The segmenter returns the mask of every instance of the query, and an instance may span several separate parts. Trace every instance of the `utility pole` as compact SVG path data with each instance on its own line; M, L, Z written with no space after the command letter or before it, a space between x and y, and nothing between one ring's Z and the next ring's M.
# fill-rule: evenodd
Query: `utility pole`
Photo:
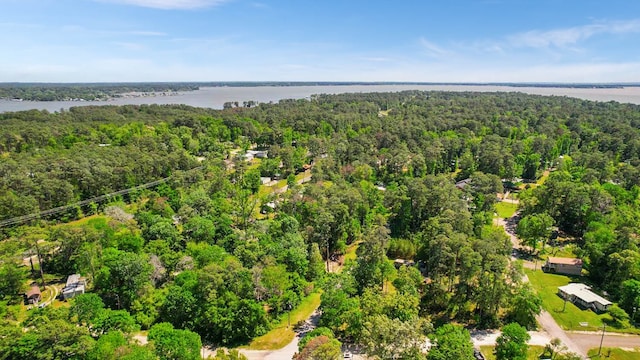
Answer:
M598 358L601 354L601 353L603 342L604 337L606 328L606 324L603 324L603 329L602 333L601 340L598 353Z
M38 258L40 274L42 282L43 287L46 291L46 283L44 277L43 264L40 250L38 244L38 240L36 240L35 245Z
M329 262L330 262L329 247L329 243L327 240L326 255L326 263L327 273L331 272L330 271Z

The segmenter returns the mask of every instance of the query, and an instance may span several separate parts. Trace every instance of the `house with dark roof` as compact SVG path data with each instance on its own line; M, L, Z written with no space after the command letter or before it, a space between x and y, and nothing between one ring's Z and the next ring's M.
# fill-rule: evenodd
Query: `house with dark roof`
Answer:
M456 188L463 190L470 184L472 180L471 178L467 178L459 181L455 183Z

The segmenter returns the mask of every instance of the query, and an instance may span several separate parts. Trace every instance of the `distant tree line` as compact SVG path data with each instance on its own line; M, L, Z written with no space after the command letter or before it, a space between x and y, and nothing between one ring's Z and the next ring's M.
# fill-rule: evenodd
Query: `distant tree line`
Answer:
M47 101L84 100L104 100L120 96L124 93L135 92L149 93L154 92L166 92L189 91L198 90L199 86L194 84L180 83L95 83L85 84L81 83L75 84L71 83L67 84L27 83L0 83L0 99L36 101Z

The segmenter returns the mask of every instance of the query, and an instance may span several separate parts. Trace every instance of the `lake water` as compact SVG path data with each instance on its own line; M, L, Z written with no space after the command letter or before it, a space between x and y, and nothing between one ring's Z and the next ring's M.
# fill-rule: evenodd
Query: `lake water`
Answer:
M217 109L222 109L224 103L238 101L241 105L243 101L276 102L282 99L297 99L306 98L314 94L328 94L374 92L394 92L406 90L445 91L509 92L519 92L537 95L546 95L565 96L597 101L615 101L623 103L640 104L640 87L608 88L574 88L518 87L483 85L328 85L320 86L268 86L246 87L204 87L197 91L183 92L169 96L127 97L114 99L107 101L53 101L49 102L37 101L18 101L0 100L0 112L19 111L36 109L54 112L76 106L101 105L152 104L184 104L196 107L205 107Z

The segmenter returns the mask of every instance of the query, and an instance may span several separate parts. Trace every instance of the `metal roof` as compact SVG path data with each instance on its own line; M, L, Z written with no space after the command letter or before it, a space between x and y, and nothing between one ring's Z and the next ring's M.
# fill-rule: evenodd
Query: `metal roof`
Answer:
M557 288L566 294L573 295L587 303L597 302L604 306L611 305L612 303L606 299L596 294L591 291L589 286L581 283L571 283L562 287Z

